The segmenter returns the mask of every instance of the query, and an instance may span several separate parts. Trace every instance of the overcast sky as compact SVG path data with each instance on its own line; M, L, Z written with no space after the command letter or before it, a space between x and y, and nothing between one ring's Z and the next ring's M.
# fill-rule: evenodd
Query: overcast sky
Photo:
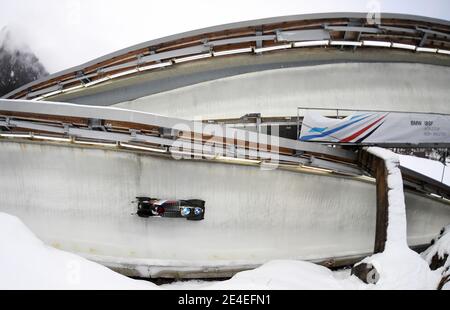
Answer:
M0 29L7 25L19 40L24 40L41 60L49 72L53 73L82 63L103 55L128 46L164 36L205 27L232 22L276 16L323 12L368 12L380 7L381 12L403 13L426 16L450 20L450 0L390 0L385 1L367 0L325 0L321 1L283 0L264 1L260 0L161 0L157 1L147 0L0 0Z

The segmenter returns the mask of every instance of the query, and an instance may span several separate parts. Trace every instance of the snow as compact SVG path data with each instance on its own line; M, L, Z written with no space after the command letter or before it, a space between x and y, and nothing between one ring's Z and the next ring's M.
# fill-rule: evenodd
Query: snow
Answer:
M433 245L424 252L423 251L422 255L426 261L430 264L433 257L437 254L440 258L444 258L444 255L450 255L450 224L443 229L442 233L438 237L434 239L434 241ZM450 267L450 260L446 262Z
M157 286L149 282L133 280L114 272L107 268L70 253L64 252L45 245L17 218L4 213L0 213L0 289L110 289L114 290L121 289L157 289Z
M364 289L366 285L354 276L350 276L342 278L342 274L335 274L329 269L309 262L299 261L277 260L268 263L254 270L247 271L236 274L232 279L214 284L208 287L208 289L214 289L227 290L231 289L244 290L278 290L282 289L289 290L305 290L321 289L332 290L355 289Z
M400 163L400 159L398 155L388 150L376 147L371 147L366 150L374 155L384 159L388 174L388 192L389 210L388 219L387 238L384 252L376 254L363 260L362 262L372 264L379 273L379 280L376 285L377 288L388 289L436 289L441 278L439 273L431 271L426 261L422 259L419 254L409 249L407 242L407 232L406 213L401 173L399 167Z
M441 233L438 237L434 239L434 242L430 248L429 248L421 254L423 258L427 261L428 264L431 264L433 258L436 254L439 259L444 259L447 254L447 258L443 266L435 271L442 274L442 277L450 277L450 224L443 229ZM443 287L444 290L450 290L450 281L445 285Z
M377 147L371 147L366 150L372 154L380 158L384 159L387 171L388 171L388 178L387 182L389 190L388 193L388 200L389 204L387 238L386 245L386 249L397 248L408 248L407 243L407 233L406 212L403 188L403 182L400 169L399 170L400 161L398 155L388 150Z
M405 167L418 172L441 182L442 178L443 171L445 172L444 177L444 183L450 185L450 167L445 167L444 171L444 166L441 162L407 155L398 155L400 160L400 164Z
M391 290L395 289L412 290L429 290L436 289L441 278L439 273L431 271L427 263L421 258L419 254L411 250L404 248L390 248L392 249L387 249L382 253L376 254L363 260L362 262L369 263L375 267L379 274L379 280L373 288L376 289Z

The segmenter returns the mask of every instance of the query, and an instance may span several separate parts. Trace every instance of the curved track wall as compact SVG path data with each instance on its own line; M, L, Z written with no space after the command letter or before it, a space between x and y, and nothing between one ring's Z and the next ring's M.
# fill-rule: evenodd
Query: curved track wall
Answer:
M186 266L202 261L214 266L222 262L239 265L243 262L261 262L273 259L286 258L317 259L370 252L373 248L375 219L375 185L351 179L279 170L265 171L255 167L192 161L181 161L132 153L32 143L4 142L0 144L0 160L2 164L0 178L0 211L17 215L44 241L59 248L88 255L114 257L119 261L138 259L169 262ZM134 215L135 205L130 203L136 195L143 195L179 199L198 198L206 200L206 217L204 221L190 222L183 219L143 219ZM450 206L412 194L407 194L408 230L411 245L427 243L442 227L450 222Z
M450 113L450 107L448 100L450 93L450 67L408 63L343 63L269 70L244 74L205 82L116 104L121 107L184 118L238 118L248 113L259 113L263 116L296 116L297 107L387 110L394 111Z

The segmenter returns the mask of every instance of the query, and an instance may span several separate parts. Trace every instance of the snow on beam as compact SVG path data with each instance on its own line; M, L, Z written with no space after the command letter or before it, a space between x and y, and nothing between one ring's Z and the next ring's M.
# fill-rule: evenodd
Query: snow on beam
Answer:
M394 195L403 195L403 183L398 161L395 161L394 157L389 159L381 152L382 148L377 148L373 147L360 151L359 158L360 166L364 169L376 179L376 206L377 210L376 215L376 233L375 238L374 253L380 253L384 251L386 242L388 238L389 215L390 209L390 204L396 196ZM394 192L394 190L398 191L401 187L401 193ZM403 238L406 240L406 228ZM399 176L399 180L395 179Z
M387 247L393 244L407 247L406 226L406 216L402 177L399 165L400 165L398 156L394 153L385 149L377 147L369 147L366 151L375 156L378 161L383 162L376 168L377 185L377 206L384 207L387 214L382 214L387 218L386 231L386 236L385 245L379 250L383 251ZM380 181L382 189L378 193L378 184ZM380 199L384 201L378 201Z
M377 178L377 208L382 208L377 210L377 230L380 221L380 228L385 228L377 237L374 255L363 260L352 268L352 273L366 283L375 284L382 289L391 289L395 287L403 287L407 289L421 289L436 286L440 279L439 275L432 273L426 261L422 259L420 255L409 248L407 242L407 229L406 210L402 176L400 168L400 161L398 155L388 150L377 147L368 147L364 152L362 166L368 168L369 172ZM383 161L382 165L379 161Z

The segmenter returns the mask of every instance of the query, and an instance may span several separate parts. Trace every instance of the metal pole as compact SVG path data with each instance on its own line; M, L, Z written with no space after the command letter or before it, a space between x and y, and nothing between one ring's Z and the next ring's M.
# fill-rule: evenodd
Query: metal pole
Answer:
M444 183L444 179L445 173L446 164L448 153L449 152L445 151L442 157L443 169L441 180L441 183Z
M441 183L444 183L444 179L445 173L446 164L444 163L443 171L442 174Z

